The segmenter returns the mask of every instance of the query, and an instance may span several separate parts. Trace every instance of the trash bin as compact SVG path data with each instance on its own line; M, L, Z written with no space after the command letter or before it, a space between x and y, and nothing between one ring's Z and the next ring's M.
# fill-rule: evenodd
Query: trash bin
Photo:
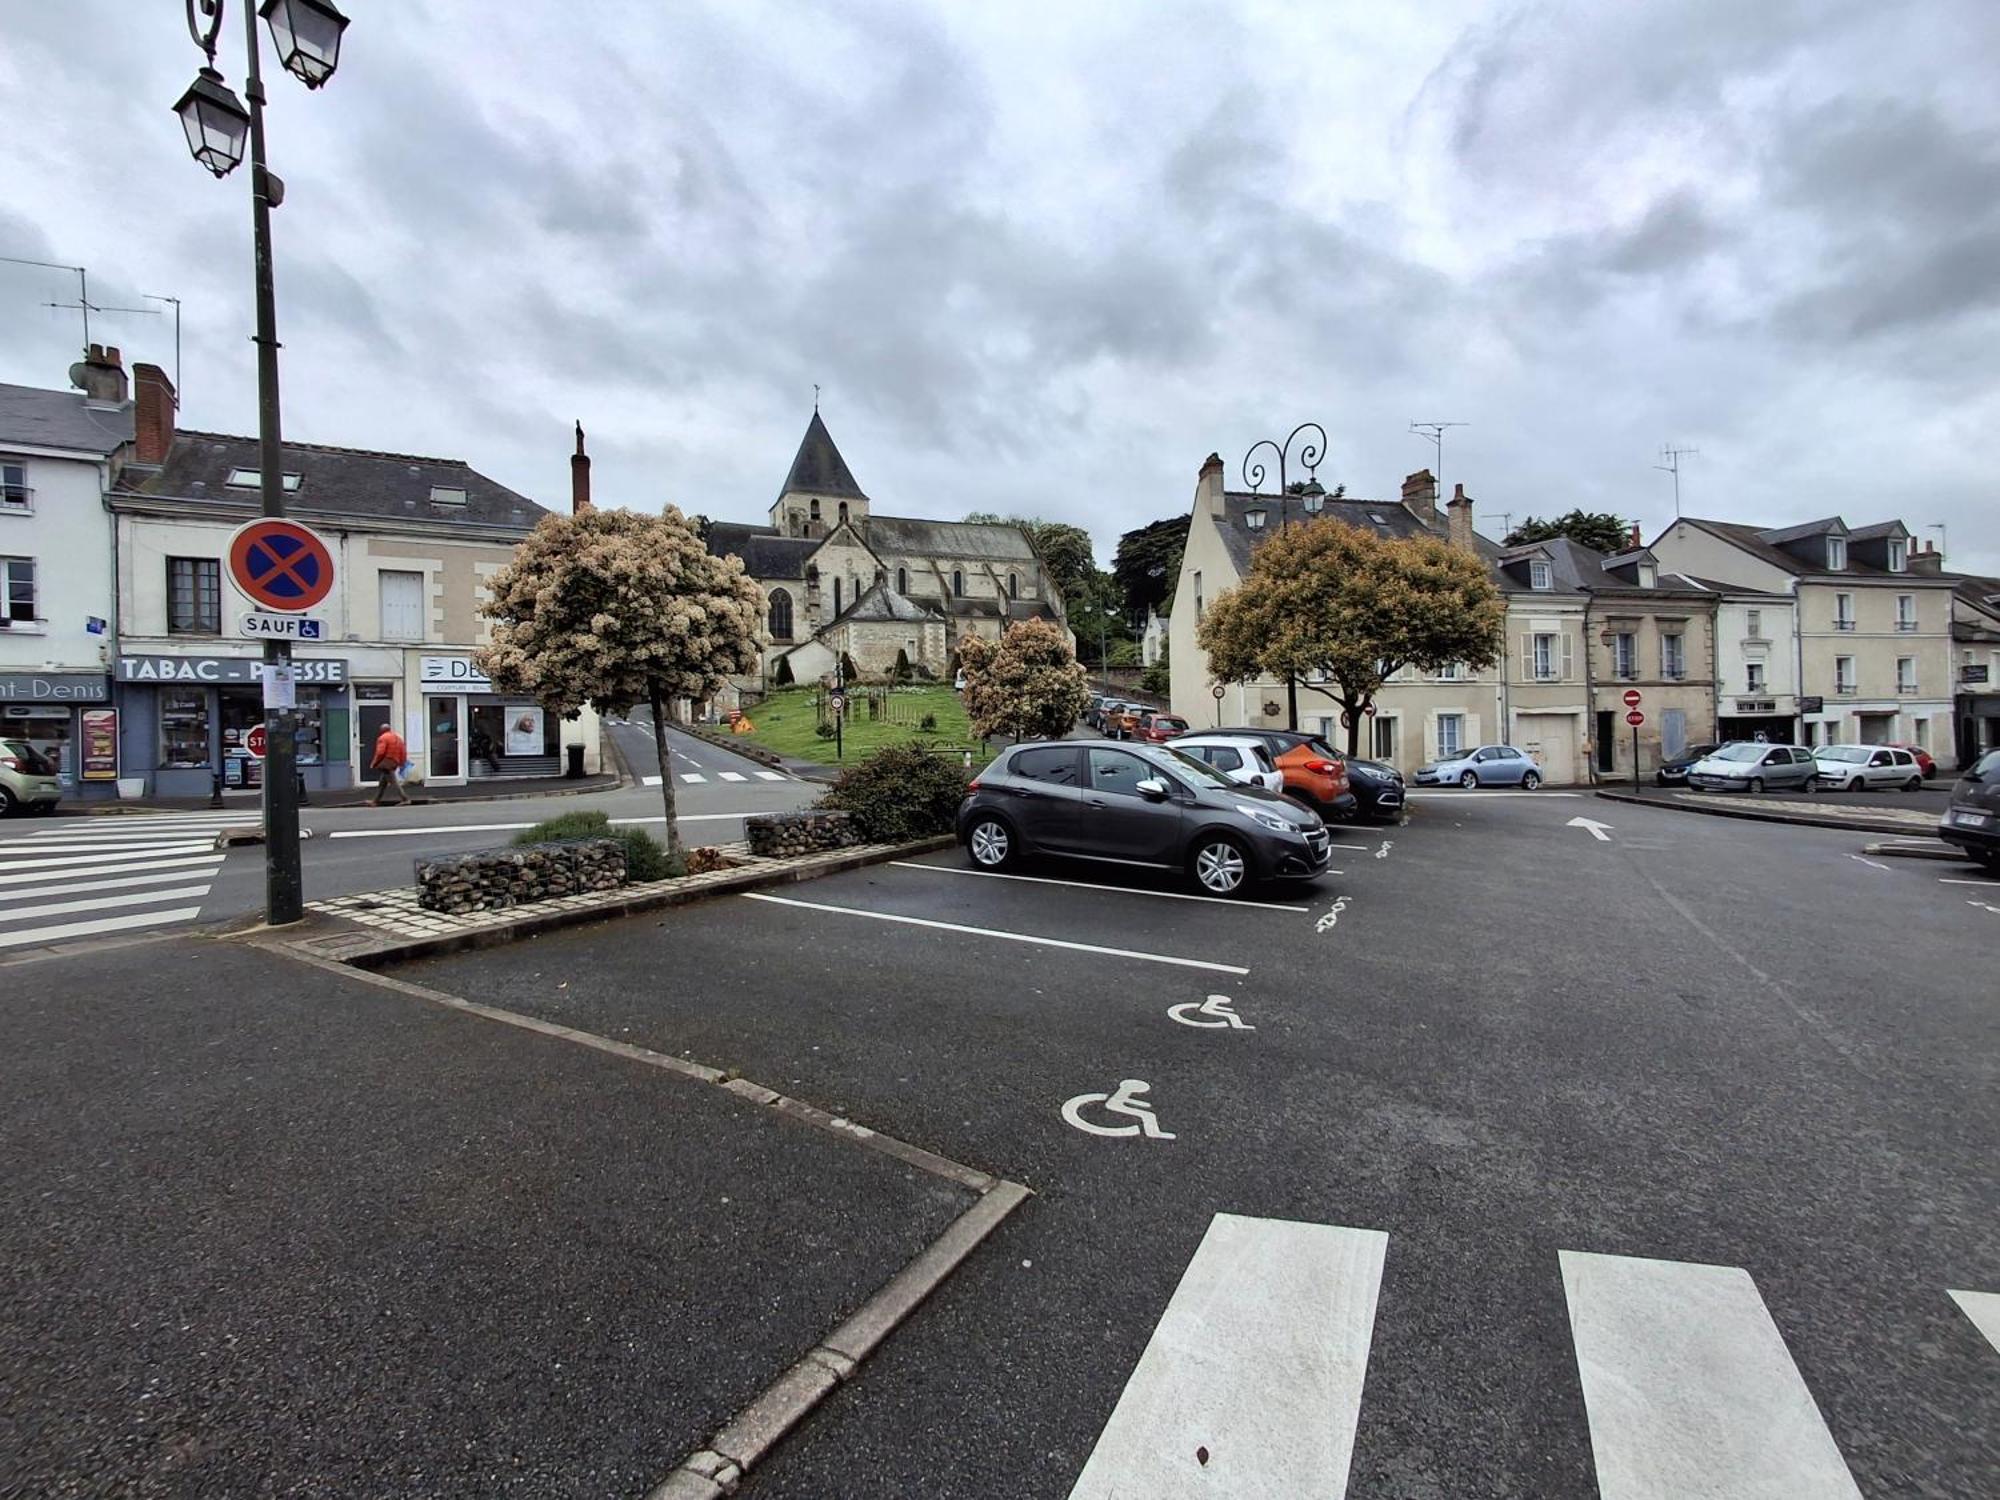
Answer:
M566 747L567 763L565 775L569 779L581 779L584 775L584 761L585 747L581 744L571 744Z

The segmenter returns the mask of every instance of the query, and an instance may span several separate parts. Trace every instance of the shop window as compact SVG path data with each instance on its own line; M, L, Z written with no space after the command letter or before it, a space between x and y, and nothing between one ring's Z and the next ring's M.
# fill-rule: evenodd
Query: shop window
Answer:
M168 632L174 634L220 634L220 561L212 558L169 557L167 561L168 587Z
M159 695L160 766L164 768L204 768L210 765L210 731L207 690L200 688L161 688Z

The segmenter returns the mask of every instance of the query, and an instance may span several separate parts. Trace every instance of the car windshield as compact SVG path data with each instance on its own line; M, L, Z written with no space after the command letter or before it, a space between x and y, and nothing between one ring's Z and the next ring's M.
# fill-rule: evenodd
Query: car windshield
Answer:
M1768 746L1754 743L1739 743L1726 746L1714 754L1713 759L1734 762L1752 762L1761 761Z
M0 753L16 760L20 771L32 775L53 775L53 769L27 741L11 740L0 741Z
M2000 774L2000 750L1986 752L1966 773L1967 778L1976 781L1982 781Z
M1870 758L1871 752L1863 747L1836 746L1823 748L1817 752L1818 758L1830 761L1852 763L1864 763Z
M1159 746L1147 752L1148 758L1172 770L1184 779L1198 786L1214 789L1240 790L1237 784L1202 761L1168 746Z

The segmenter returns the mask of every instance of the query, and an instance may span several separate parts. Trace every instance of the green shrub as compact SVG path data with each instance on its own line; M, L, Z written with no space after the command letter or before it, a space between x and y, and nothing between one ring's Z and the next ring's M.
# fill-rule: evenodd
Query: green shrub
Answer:
M822 740L830 740L835 738L837 733L835 726L830 720L821 720L815 728L815 735Z
M517 846L550 842L571 841L612 836L608 816L600 811L572 811L544 821L516 834L511 843Z
M611 830L610 835L624 844L626 850L628 879L634 881L654 881L678 876L686 872L684 863L671 859L666 848L643 828L627 826Z
M935 733L938 727L936 716L932 713L927 713L922 716L919 725L920 732Z
M851 815L864 838L874 842L899 842L952 831L964 791L966 778L956 757L931 754L913 745L885 748L842 774L816 805L822 808L844 810Z

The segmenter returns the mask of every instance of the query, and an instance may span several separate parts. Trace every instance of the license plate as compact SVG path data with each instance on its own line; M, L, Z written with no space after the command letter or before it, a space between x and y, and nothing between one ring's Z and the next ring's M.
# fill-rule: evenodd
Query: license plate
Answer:
M1951 819L1955 826L1982 827L1991 821L1990 816L1982 813L1961 811L1953 811Z

